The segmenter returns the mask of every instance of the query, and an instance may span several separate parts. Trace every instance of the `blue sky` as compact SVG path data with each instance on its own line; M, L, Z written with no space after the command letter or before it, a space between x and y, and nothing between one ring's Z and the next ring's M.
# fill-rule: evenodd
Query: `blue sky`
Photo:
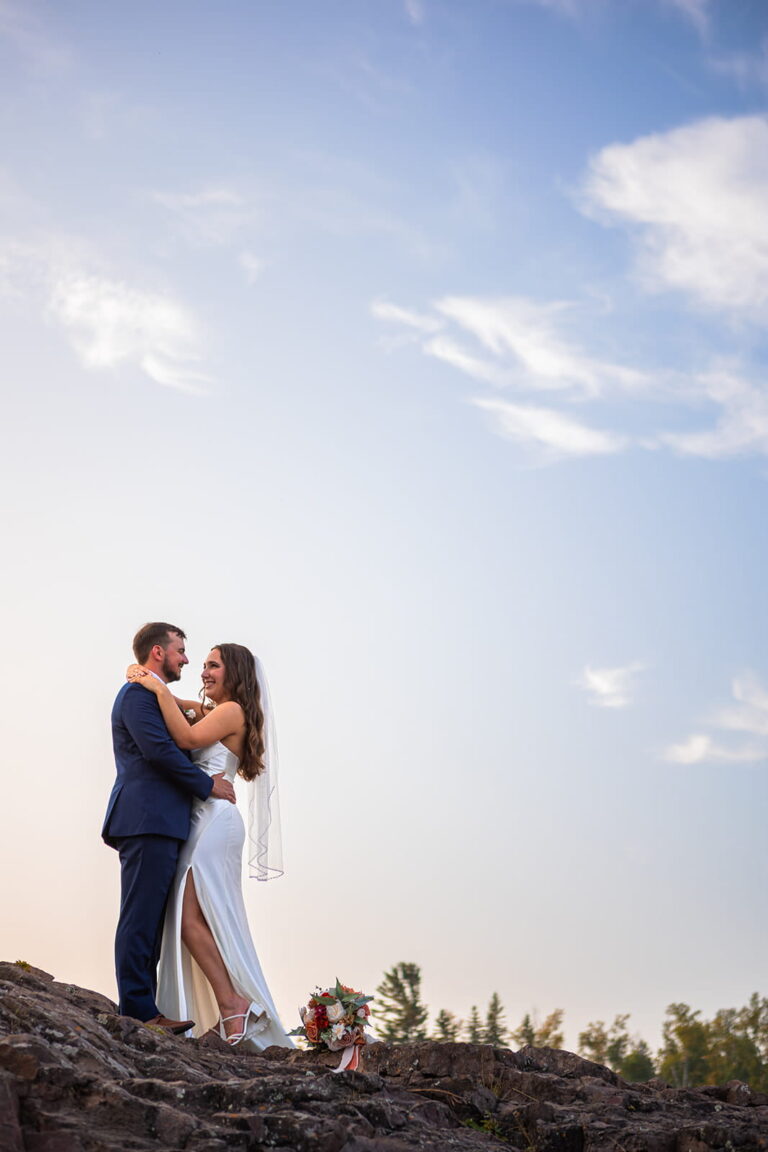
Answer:
M12 823L1 840L5 876L24 866L23 898L8 892L1 949L111 994L111 937L117 902L117 860L97 840L112 774L107 717L138 624L167 617L188 630L192 666L180 687L192 696L208 646L230 638L254 647L270 674L281 736L287 876L247 895L257 941L284 1017L316 983L339 978L371 988L398 959L421 963L429 1006L465 1013L498 991L514 1023L529 1009L565 1008L568 1043L588 1020L632 1012L631 1024L654 1044L666 1004L685 999L707 1012L742 1003L762 985L768 943L762 921L768 700L765 642L768 248L768 10L749 0L395 0L119 4L0 2L0 338L2 342L5 638L11 663L5 713ZM51 863L73 900L53 900Z

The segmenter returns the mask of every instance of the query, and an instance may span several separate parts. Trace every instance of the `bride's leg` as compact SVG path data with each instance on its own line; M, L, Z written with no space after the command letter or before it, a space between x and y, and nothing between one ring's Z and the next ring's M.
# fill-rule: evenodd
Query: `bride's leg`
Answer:
M191 867L187 873L182 905L181 937L184 943L210 983L222 1017L233 1016L248 1011L249 1001L238 995L233 986L230 977L199 903L194 883L193 871ZM242 1030L243 1019L235 1019L224 1024L227 1034L234 1034Z

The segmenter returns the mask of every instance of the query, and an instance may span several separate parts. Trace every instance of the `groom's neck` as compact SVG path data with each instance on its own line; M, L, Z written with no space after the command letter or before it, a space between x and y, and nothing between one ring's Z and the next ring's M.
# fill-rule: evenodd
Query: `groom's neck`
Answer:
M162 665L150 660L148 660L145 665L149 672L166 685L168 682L167 678L163 671Z

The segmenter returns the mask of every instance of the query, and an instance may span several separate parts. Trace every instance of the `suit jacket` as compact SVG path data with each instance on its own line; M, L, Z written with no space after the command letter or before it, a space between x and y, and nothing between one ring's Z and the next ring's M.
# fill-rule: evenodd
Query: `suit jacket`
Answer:
M202 770L194 766L187 753L179 749L170 737L155 696L137 684L126 683L118 693L111 716L117 776L109 801L101 836L106 843L115 846L115 840L125 836L152 834L184 840L189 836L192 798L207 799L213 787L213 780Z

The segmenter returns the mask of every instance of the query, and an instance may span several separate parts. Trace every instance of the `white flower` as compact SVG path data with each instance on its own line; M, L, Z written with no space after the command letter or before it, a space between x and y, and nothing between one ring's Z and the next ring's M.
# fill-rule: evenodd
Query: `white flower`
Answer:
M366 1017L366 1013L364 1008L359 1008L356 1014L358 1018L364 1018Z
M330 1023L333 1023L341 1020L345 1014L345 1010L343 1005L338 1001L336 1001L332 1004L327 1006L326 1010L328 1019Z
M341 1039L345 1032L345 1028L344 1024L340 1023L334 1023L331 1029L332 1038L337 1041Z

